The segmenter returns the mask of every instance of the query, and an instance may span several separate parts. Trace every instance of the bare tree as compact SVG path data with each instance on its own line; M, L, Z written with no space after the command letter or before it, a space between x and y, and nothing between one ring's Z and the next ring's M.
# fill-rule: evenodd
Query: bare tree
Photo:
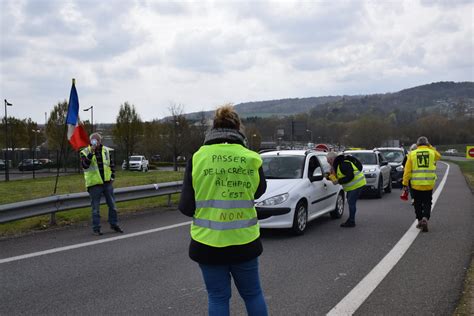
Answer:
M116 124L114 127L112 132L114 141L122 151L126 152L127 167L129 164L129 157L134 153L136 148L138 148L139 142L142 138L143 126L141 119L136 111L135 106L126 102L120 106L119 113L116 119Z

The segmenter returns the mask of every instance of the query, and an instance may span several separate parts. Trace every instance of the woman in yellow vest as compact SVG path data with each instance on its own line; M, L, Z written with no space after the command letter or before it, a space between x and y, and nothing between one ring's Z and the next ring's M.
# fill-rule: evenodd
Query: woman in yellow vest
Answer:
M417 228L422 229L423 232L428 232L428 222L430 218L432 201L432 193L437 178L436 173L436 162L442 157L434 147L432 147L425 136L418 137L417 144L417 148L408 155L402 182L404 190L408 190L409 182L411 186L411 193L414 200L414 205L416 217L418 221Z
M213 127L206 136L204 143L188 162L185 173L179 207L182 213L193 218L189 251L190 258L198 263L202 272L208 294L209 315L230 315L229 302L231 295L231 277L244 301L249 315L267 315L267 309L260 283L258 268L258 258L263 250L260 238L260 233L256 211L254 207L254 200L259 198L266 191L266 183L262 167L262 160L258 154L246 148L247 141L244 135L240 132L241 126L240 118L231 105L226 105L216 110Z

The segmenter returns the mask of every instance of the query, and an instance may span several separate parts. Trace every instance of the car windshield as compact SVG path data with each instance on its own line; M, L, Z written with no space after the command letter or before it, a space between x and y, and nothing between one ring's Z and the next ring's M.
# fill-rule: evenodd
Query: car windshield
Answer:
M269 179L296 179L302 177L304 164L305 156L266 156L262 157L263 163L262 167L266 178Z
M373 165L377 164L376 156L375 153L354 152L347 154L351 155L359 160L362 164Z
M131 158L130 156L130 161L141 161L141 157L136 157L132 156Z
M384 157L388 162L392 162L399 163L403 162L404 158L404 154L402 151L396 150L380 150L380 151Z

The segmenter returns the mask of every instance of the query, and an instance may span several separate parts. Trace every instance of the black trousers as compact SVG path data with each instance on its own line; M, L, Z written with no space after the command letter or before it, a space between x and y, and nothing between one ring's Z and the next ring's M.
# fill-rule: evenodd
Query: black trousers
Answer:
M414 205L416 217L419 221L420 220L424 217L428 219L430 219L431 210L432 202L432 190L426 191L424 191L416 190L412 188L411 190L412 196L414 199Z

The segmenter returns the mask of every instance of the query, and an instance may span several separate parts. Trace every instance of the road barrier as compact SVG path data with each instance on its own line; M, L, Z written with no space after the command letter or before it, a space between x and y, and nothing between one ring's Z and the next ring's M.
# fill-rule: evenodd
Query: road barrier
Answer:
M90 206L90 198L87 192L58 195L20 202L8 204L0 205L0 223L4 223L21 219L43 215ZM168 205L170 205L172 194L180 193L182 188L182 181L171 182L120 188L115 189L114 192L116 202L128 201L159 196L163 196L168 195ZM105 204L106 202L103 196L100 204Z

